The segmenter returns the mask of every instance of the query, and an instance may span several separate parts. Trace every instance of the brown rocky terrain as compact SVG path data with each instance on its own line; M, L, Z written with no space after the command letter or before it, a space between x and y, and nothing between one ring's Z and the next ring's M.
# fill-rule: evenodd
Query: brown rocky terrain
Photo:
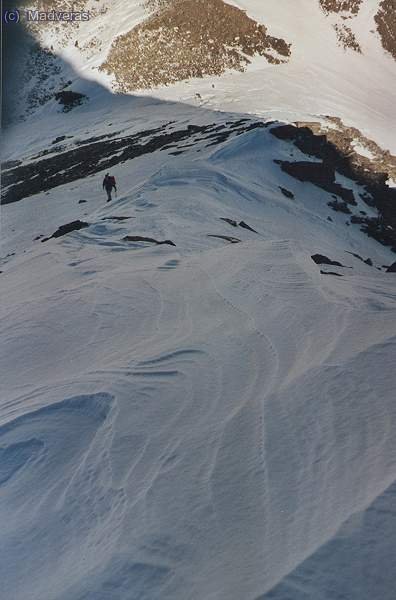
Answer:
M338 41L346 50L349 49L353 50L359 53L363 53L362 52L361 48L351 28L343 24L336 24L333 26L336 32Z
M327 203L334 210L350 214L349 206L356 204L354 192L336 183L336 171L358 184L364 191L360 193L361 198L370 206L374 206L378 211L378 218L354 215L351 219L351 223L361 224L363 231L381 243L390 246L396 253L396 189L387 186L388 177L394 179L396 174L396 157L383 150L374 142L363 136L361 132L355 128L345 126L339 118L327 117L328 123L306 122L297 122L292 125L283 125L272 128L271 133L280 139L290 141L305 154L318 158L322 162L292 161L276 161L286 173L301 181L308 181L334 195L334 202ZM372 156L368 158L359 153L355 148L357 142L370 151Z
M396 0L383 0L380 5L378 12L375 17L378 32L381 38L382 44L385 50L391 54L396 61Z
M115 76L115 87L122 92L151 88L205 75L219 76L228 70L244 71L254 56L261 56L266 58L268 62L276 64L287 61L290 55L290 45L284 40L270 36L265 26L248 17L245 12L220 0L147 0L146 7L154 11L145 21L114 41L108 56L101 69Z
M358 14L363 0L319 0L321 7L327 14L332 13L349 12L354 15Z

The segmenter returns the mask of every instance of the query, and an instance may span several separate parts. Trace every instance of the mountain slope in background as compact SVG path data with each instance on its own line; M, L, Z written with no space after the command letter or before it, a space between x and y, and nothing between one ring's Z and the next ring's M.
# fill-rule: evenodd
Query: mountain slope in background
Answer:
M80 85L73 70L80 76L97 81L109 88L121 89L133 93L148 88L147 93L163 99L206 105L215 108L291 120L299 119L312 120L312 116L324 114L342 118L346 125L355 126L385 149L395 152L394 137L388 125L396 102L394 80L395 22L394 1L364 0L357 2L310 0L290 0L262 2L258 0L241 0L230 2L201 0L193 3L186 0L170 0L159 2L90 0L86 3L73 3L76 9L83 7L91 12L89 22L69 24L37 24L31 27L34 36L38 37L47 62L54 53L54 70L59 56L74 69L68 69L62 64L58 87ZM47 83L35 82L35 93L46 102L48 98ZM26 112L26 100L19 84L17 113ZM35 79L35 68L29 61L23 80ZM56 0L42 4L47 8L60 7Z
M0 412L0 576L4 597L16 600L231 600L353 600L394 599L396 442L395 370L396 322L395 266L396 234L395 191L396 167L390 123L395 91L391 83L396 64L375 29L376 17L389 6L386 2L258 2L213 3L225 17L240 15L243 33L254 38L225 50L237 61L231 69L137 91L132 63L130 93L116 94L118 66L111 77L102 69L117 48L127 61L129 40L167 18L168 31L176 8L191 2L122 2L90 2L95 11L87 25L34 28L23 35L32 68L19 94L20 103L3 137L0 368L2 374ZM107 204L101 181L108 170L117 178L118 196ZM281 64L268 60L268 42L277 39L290 54ZM360 49L343 44L336 27L349 27ZM194 39L203 53L211 42ZM221 36L210 38L221 55ZM186 31L170 39L174 49Z

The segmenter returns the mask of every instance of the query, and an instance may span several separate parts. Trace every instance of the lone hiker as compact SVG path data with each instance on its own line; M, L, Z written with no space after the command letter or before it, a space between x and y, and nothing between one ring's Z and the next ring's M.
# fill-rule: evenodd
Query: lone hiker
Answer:
M108 173L107 172L103 181L103 189L105 189L107 193L107 200L108 202L112 200L112 196L111 195L113 187L116 193L117 191L116 182L114 176L112 176Z

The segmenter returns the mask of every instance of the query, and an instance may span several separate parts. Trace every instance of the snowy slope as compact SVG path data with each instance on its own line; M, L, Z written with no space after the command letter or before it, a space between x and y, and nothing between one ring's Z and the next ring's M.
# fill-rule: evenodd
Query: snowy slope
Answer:
M66 114L53 99L7 130L2 142L2 159L44 172L52 157L60 169L52 187L1 206L0 411L0 596L6 600L311 600L393 600L396 538L394 495L396 477L395 390L396 301L395 275L384 271L396 258L390 248L365 235L351 217L378 214L360 195L365 189L337 172L337 182L355 193L350 215L329 208L334 195L312 183L300 181L282 171L279 161L318 161L270 132L279 123L328 113L345 119L382 145L391 148L390 117L394 91L388 82L395 65L363 25L379 4L366 2L352 24L365 52L363 56L338 48L329 17L312 1L276 2L232 2L294 45L290 63L271 66L256 58L248 70L128 95L110 94L111 81L98 70L115 37L146 17L140 2L115 2L78 31L79 44L42 30L43 43L54 45L62 74L72 80L71 89L87 94L88 100ZM119 196L107 204L100 184L107 169L117 177ZM88 227L44 242L58 227L80 218ZM101 40L100 50L84 62L80 49L95 36ZM110 144L124 140L128 151L135 135L142 147L134 158ZM314 263L314 254L321 254L343 265ZM246 112L277 121L272 124L246 118ZM75 170L78 175L62 184L59 176ZM86 155L78 172L81 147Z
M32 243L32 222L45 226L40 214L51 206L45 194L3 208L16 254L3 266L2 355L1 460L2 582L5 598L24 599L137 598L254 599L262 596L336 534L341 525L372 502L396 479L394 373L396 299L393 276L365 265L345 251L370 256L377 266L391 262L391 252L344 223L345 215L330 223L323 190L282 175L273 158L290 155L290 147L264 130L252 131L209 149L199 145L159 166L154 157L119 167L121 196L107 206L89 181L76 192L66 186L52 194L59 224L82 215L92 226L58 240ZM344 277L324 276L309 256L320 251L350 268L324 267ZM172 240L176 247L124 241L127 234ZM390 599L388 583L379 566L375 576L378 595ZM231 227L222 217L243 221L258 232ZM236 245L208 235L234 236L242 241ZM295 192L295 201L282 196L279 184ZM30 205L34 211L24 225L21 217ZM87 205L76 205L80 196L89 200ZM44 235L56 229L48 223Z

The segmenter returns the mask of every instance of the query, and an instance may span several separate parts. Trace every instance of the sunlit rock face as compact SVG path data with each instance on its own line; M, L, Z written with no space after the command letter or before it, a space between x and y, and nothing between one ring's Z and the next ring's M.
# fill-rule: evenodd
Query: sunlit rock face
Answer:
M244 71L255 55L265 57L272 65L287 61L291 53L290 46L285 40L269 35L265 26L248 17L245 12L220 0L170 0L163 2L150 2L145 6L156 9L149 18L115 40L102 69L114 75L117 88L121 91L149 88L207 75L220 75L228 70Z
M380 5L378 12L375 17L378 32L381 38L382 44L385 50L391 54L396 61L396 0L383 0Z

